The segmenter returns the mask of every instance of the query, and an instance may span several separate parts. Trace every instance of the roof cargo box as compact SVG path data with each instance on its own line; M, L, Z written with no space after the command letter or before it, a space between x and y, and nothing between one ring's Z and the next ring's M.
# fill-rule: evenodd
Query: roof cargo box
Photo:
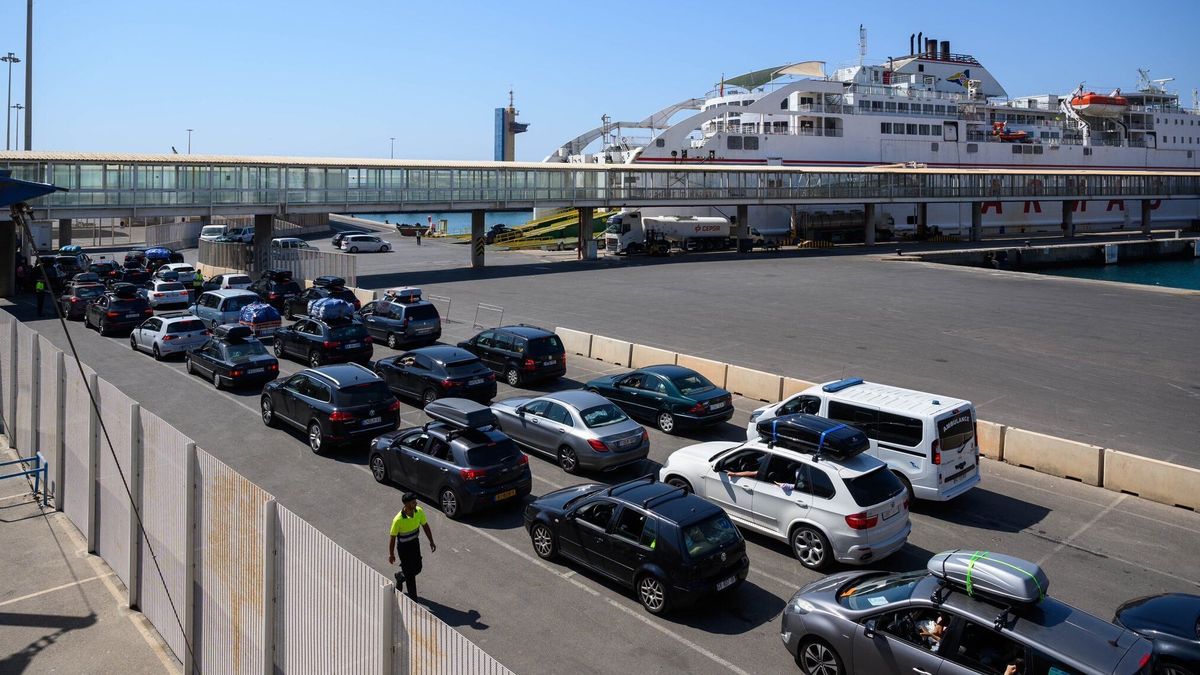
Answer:
M218 338L232 341L242 341L254 337L253 331L250 327L239 324L224 324L214 328L213 335Z
M113 285L111 291L117 298L126 299L130 299L137 296L137 289L133 284L119 283Z
M281 282L290 280L294 277L290 270L272 269L268 269L263 271L259 277Z
M397 287L388 289L384 293L384 299L399 303L406 304L418 302L422 299L422 292L420 288L416 287Z
M864 432L855 427L814 415L798 413L759 422L756 426L759 435L766 442L800 452L817 455L836 460L849 459L869 449L869 440Z
M341 277L330 275L317 276L313 281L313 287L328 287L335 288L344 287L346 284L346 280Z
M491 408L469 400L460 398L442 398L429 403L425 406L424 411L429 417L444 422L460 429L475 429L493 427L498 423Z
M1043 570L1036 564L1016 557L983 551L959 549L936 554L929 560L927 568L932 575L973 596L979 595L1000 601L1022 604L1036 603L1045 597L1048 590L1048 579Z
M337 320L347 320L353 318L354 306L347 301L337 298L320 298L309 301L307 309L309 316L322 321Z

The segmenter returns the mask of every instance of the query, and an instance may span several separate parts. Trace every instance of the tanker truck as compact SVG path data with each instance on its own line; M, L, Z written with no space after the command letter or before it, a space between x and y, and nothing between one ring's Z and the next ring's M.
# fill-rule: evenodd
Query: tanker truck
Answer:
M672 245L684 250L704 250L727 249L736 245L732 222L726 217L669 216L643 216L640 211L623 211L609 217L604 237L605 249L608 253L623 254L650 253L665 254Z

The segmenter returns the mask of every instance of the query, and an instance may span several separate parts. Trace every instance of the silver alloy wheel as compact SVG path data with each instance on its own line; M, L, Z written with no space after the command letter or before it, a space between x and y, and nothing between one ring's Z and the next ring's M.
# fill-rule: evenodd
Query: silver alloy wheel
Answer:
M153 347L153 355L156 360L162 360L162 355L160 351L159 347L156 343Z
M321 452L322 444L322 438L320 426L317 422L313 422L309 427L308 431L309 445L313 452L318 454Z
M511 386L515 387L519 385L521 380L520 373L514 368L510 367L506 372L506 382Z
M322 358L320 352L315 350L309 353L309 363L310 367L315 368L322 366Z
M532 543L536 553L542 558L546 559L552 557L554 550L554 544L553 535L545 524L538 523L533 526L531 533Z
M691 494L693 490L689 482L685 479L676 476L672 476L665 482L673 488L682 488L686 494Z
M351 247L349 250L350 253L356 253L359 251L358 247Z
M568 474L574 474L578 468L578 458L574 449L569 446L562 446L558 452L558 462L561 468Z
M388 245L384 245L380 248L380 252L389 252L390 249Z
M437 400L437 394L435 390L431 388L424 390L422 397L422 401L425 406Z
M388 333L387 338L387 346L393 350L399 349L400 343L398 339L394 333Z
M193 366L192 361L189 357L185 357L185 365L187 373L190 375L194 374L194 370Z
M387 470L382 456L376 454L371 457L371 472L376 481L382 483L386 482L387 478Z
M665 607L665 588L661 581L652 575L645 575L638 584L639 598L643 605L653 613L658 613Z
M453 518L457 517L459 507L456 494L450 488L446 488L440 493L439 500L442 512L448 517Z
M283 353L283 348L281 340L277 338L273 342L273 351L274 355L278 358L282 358L284 354Z
M802 526L793 535L792 542L795 555L806 567L816 569L823 565L826 555L825 544L819 532L808 527Z
M841 670L836 657L832 650L822 642L811 641L804 646L799 659L802 671L810 675L841 675Z
M273 408L270 399L264 396L261 400L260 406L261 410L261 416L263 421L267 426L271 426L273 423Z
M218 370L213 372L212 380L213 384L216 389L221 389L222 385L221 379Z
M657 425L660 430L668 434L673 433L675 426L675 418L670 412L660 412L657 418Z
M132 350L137 351L138 351L137 342L136 344L136 339L131 334L130 339L130 345Z

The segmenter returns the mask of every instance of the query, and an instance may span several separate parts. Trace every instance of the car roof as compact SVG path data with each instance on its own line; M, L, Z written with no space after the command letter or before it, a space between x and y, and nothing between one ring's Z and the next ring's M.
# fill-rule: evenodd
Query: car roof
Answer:
M181 313L176 315L166 314L158 314L155 318L161 319L166 323L171 323L183 321L197 321L199 318L191 314L185 314Z
M722 513L723 509L715 504L681 489L656 481L651 477L646 479L617 485L595 494L600 495L647 510L666 520L682 526Z
M670 378L688 375L697 373L693 370L682 366L665 364L663 365L656 365L644 367L638 370L644 372L658 374Z
M521 324L521 325L502 326L495 329L508 332L526 338L534 338L545 337L555 334L551 331L548 331L539 327Z
M217 289L215 290L207 291L203 294L211 294L222 298L242 296L257 296L257 294L246 289Z
M301 371L308 374L317 376L333 383L339 388L375 381L382 381L376 374L364 367L356 364L337 364Z
M161 267L167 269L177 269L185 267L189 268L193 268L193 265L185 262L181 263L169 263Z
M766 450L780 456L814 466L819 466L835 469L839 477L844 480L852 479L874 470L884 467L886 463L871 455L863 453L847 458L836 460L823 456L820 462L815 461L814 455L790 449L777 444L768 449L768 444L760 439L746 442L741 448Z
M477 357L469 351L453 346L438 345L414 349L411 353L424 355L440 363L448 363L466 360L477 360Z
M1116 613L1117 621L1122 625L1138 631L1156 631L1195 640L1200 623L1200 596L1182 593L1169 593L1130 600L1120 606Z
M970 405L968 400L949 397L866 381L856 384L851 384L828 394L839 399L851 401L890 410L900 410L916 415L932 416L948 410ZM845 383L845 379L822 383L808 389L806 393L822 393L823 387Z
M539 398L552 400L561 402L579 409L584 409L607 403L611 403L608 399L598 393L582 390L563 390L565 391L553 392L545 395Z

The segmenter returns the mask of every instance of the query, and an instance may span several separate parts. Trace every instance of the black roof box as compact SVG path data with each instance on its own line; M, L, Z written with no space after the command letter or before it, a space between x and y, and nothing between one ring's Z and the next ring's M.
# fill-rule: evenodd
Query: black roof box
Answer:
M132 284L122 282L114 284L113 285L110 290L115 297L122 299L130 299L137 296L137 287Z
M243 341L254 337L254 332L252 328L248 326L240 324L224 324L216 327L213 331L214 336L218 338L230 341Z
M424 411L429 417L446 423L459 429L479 429L493 427L497 424L497 420L492 410L488 407L467 399L457 398L442 398L425 405Z
M799 413L757 422L756 428L761 438L768 443L801 452L838 460L851 458L869 449L870 443L865 433L856 427L814 415Z
M265 269L259 277L277 281L288 281L293 278L293 274L291 270L271 269Z
M347 284L344 278L332 275L323 275L316 277L313 281L313 287L329 287L334 288L343 287Z
M971 596L982 596L1005 603L1032 604L1044 599L1048 590L1048 579L1044 572L1037 564L1015 557L991 552L965 549L957 549L933 555L926 568L935 577L954 588L962 590Z

